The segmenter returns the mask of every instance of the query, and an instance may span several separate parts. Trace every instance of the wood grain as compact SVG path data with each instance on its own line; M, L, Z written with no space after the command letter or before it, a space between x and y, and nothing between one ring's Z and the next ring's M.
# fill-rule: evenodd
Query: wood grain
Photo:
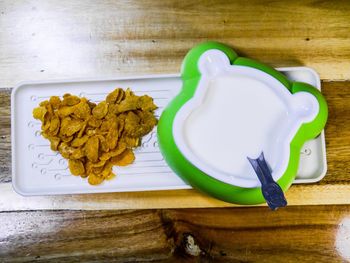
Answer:
M340 82L335 85L325 89L327 102L329 109L329 116L327 125L325 130L326 134L326 142L328 165L328 175L319 183L324 184L331 184L336 183L340 184L350 182L350 105L350 82ZM339 118L345 118L340 122L336 121ZM344 101L348 106L343 105ZM335 177L336 182L332 181Z
M11 141L10 137L11 122L10 117L11 119L10 106L10 97L11 89L0 89L0 183L5 183L11 181Z
M0 258L6 259L7 262L36 260L45 262L51 260L58 262L78 262L84 260L89 260L97 262L107 262L111 259L120 258L119 262L143 260L145 261L149 258L153 260L168 258L171 253L171 244L164 233L159 217L155 211L125 212L114 212L110 213L102 211L92 213L80 212L38 212L24 212L0 214L2 220L0 243Z
M350 231L350 206L306 206L302 207L289 207L271 213L267 208L204 209L117 211L35 211L0 213L0 261L13 262L24 261L79 262L83 261L96 262L250 262L339 262L350 259L349 249Z
M47 196L40 196L24 197L15 193L10 184L0 184L0 211L46 210L97 210L104 209L108 210L123 209L139 209L170 208L202 208L225 207L241 207L238 205L224 202L210 197L195 190L148 191L140 192L126 192L98 194L63 195ZM313 205L323 205L346 204L350 205L350 200L349 196L350 188L350 184L334 185L309 185L294 185L287 191L286 196L288 202L288 206ZM266 206L264 203L258 206Z
M206 40L216 40L229 44L241 54L267 63L275 67L305 65L315 68L323 80L347 82L323 82L323 91L330 107L330 115L326 130L328 174L319 184L293 186L286 195L291 204L350 203L349 163L350 153L350 48L350 1L298 1L223 1L171 1L132 0L118 1L21 0L17 1L0 0L0 88L12 87L20 81L87 77L118 76L178 72L184 55L193 45ZM9 183L11 179L10 155L10 89L0 89L0 262L42 261L47 262L238 262L338 262L350 261L350 206L291 206L271 213L266 207L244 208L161 210L112 210L122 208L210 207L230 205L202 195L192 190L160 192L40 197L24 198L14 193Z
M249 1L249 5L245 0L233 1L220 0L212 1L174 1L170 0L162 1L117 1L107 0L97 2L92 0L82 1L69 1L21 0L19 1L0 1L0 23L2 29L0 33L0 86L10 87L23 80L36 80L84 77L113 76L132 74L136 75L148 73L171 73L179 71L181 62L187 51L197 43L207 40L217 40L233 46L240 54L269 63L273 66L290 66L305 65L315 68L320 74L322 79L333 80L350 80L350 1L327 1L299 0L286 3L282 1Z

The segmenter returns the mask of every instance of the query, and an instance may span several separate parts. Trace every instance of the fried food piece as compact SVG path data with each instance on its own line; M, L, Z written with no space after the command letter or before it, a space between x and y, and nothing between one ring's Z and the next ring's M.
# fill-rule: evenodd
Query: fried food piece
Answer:
M85 175L88 176L91 172L92 174L92 170L93 166L92 168L93 163L89 160L86 158L85 165Z
M138 128L140 128L140 124L139 126L141 120L138 116L138 115L131 111L129 111L125 120L124 129L125 135L135 136L133 135Z
M118 140L118 124L117 120L113 121L114 120L110 120L109 123L109 129L107 134L106 135L106 140L108 149L113 149L117 146Z
M96 117L91 117L88 121L88 125L92 127L97 128L101 126L102 122L102 120L98 119L94 118Z
M117 113L122 113L127 111L136 110L138 109L139 103L139 99L137 97L131 96L126 96L125 100L122 101L118 106L116 110Z
M75 107L73 106L61 106L58 110L58 114L60 118L63 118L70 115L75 112Z
M100 142L100 148L103 153L104 151L104 153L109 151L108 145L106 139L103 135L99 134L97 134L96 137L98 137Z
M88 159L93 162L97 162L99 155L99 141L98 137L94 136L92 137L90 137L86 143L85 148L85 153Z
M107 152L102 154L99 159L102 160L108 160L113 157L120 155L121 153L125 151L127 145L125 143L121 142L122 143L119 143L117 148L112 151Z
M62 141L68 143L72 141L74 137L72 136L66 137L68 136L62 136L60 137Z
M108 132L110 128L110 121L105 119L105 120L102 121L99 131L102 132Z
M82 128L84 123L82 120L76 119L72 119L62 124L61 131L62 129L62 134L68 137L71 136L77 132Z
M40 106L36 108L34 108L33 112L33 116L34 118L39 120L43 122L44 122L44 118L47 112L47 111L46 107Z
M92 102L88 100L87 102L91 110L95 107L96 107L97 104Z
M121 142L125 143L126 144L128 148L133 148L139 146L139 142L140 142L139 138L135 137L128 137L124 136L121 138Z
M83 123L82 127L79 132L77 136L78 138L82 137L84 133L88 123L88 120L85 120Z
M73 175L77 175L78 176L85 173L85 169L82 161L78 160L74 160L70 159L68 163L70 171Z
M41 127L43 132L47 132L49 129L51 124L49 120L49 117L45 116L44 119L44 121Z
M53 109L58 109L60 107L61 103L61 99L57 96L51 96L49 100L49 103L52 105Z
M85 156L85 150L84 152L83 148L75 148L71 154L70 157L72 159L80 159Z
M80 98L76 96L69 94L64 94L63 97L62 105L65 106L73 106L79 103L80 102Z
M84 119L85 120L89 118L91 114L91 109L85 98L84 98L74 107L74 111L73 112L76 117L80 119Z
M107 162L105 163L107 164L105 164L101 173L102 178L104 178L104 179L108 177L112 171L113 163L109 161Z
M138 111L137 113L141 120L141 122L139 127L135 129L135 131L133 135L135 137L139 137L143 136L147 134L156 126L158 121L152 112L146 111Z
M151 97L147 95L142 95L144 96L139 97L139 108L143 111L153 111L157 109L157 107L154 103L152 98Z
M82 136L84 137L76 138L74 139L71 144L72 147L80 147L84 145L87 141L90 138L86 135Z
M49 137L50 143L50 147L52 151L56 151L58 150L58 146L61 140L59 137Z
M103 168L104 164L105 166L106 160L101 160L95 163L92 163L91 166L92 168L101 167Z
M120 103L120 101L124 99L125 95L125 93L123 89L119 88L117 90L116 88L113 92L109 93L107 97L106 98L106 102L110 104L119 103Z
M108 180L110 180L114 178L116 176L112 171L103 179Z
M126 166L132 163L135 159L135 157L133 152L131 149L127 149L119 155L115 156L116 157L111 158L111 163L115 165L122 166Z
M95 108L93 108L92 112L93 116L97 119L101 119L105 117L108 112L108 103L104 101L100 102Z
M100 177L93 173L90 173L88 177L88 180L89 184L94 185L98 185L102 183L104 179L101 177Z
M75 148L70 146L69 145L67 142L63 142L59 144L58 149L58 150L64 158L69 159L70 159L70 155L74 152Z
M53 135L57 135L58 132L60 127L60 120L58 116L53 116L53 119L52 117L49 129L49 132Z

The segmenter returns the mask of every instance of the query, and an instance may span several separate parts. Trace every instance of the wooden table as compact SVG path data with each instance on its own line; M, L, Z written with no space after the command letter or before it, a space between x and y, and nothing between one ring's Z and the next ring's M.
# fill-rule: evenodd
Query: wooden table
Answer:
M0 261L94 261L99 262L124 261L243 262L247 261L270 262L309 261L330 262L350 260L350 38L350 2L340 1L248 1L202 1L77 1L18 1L2 0L0 4L0 249ZM306 65L314 68L321 75L323 92L329 105L329 119L326 129L328 172L325 178L317 184L293 186L288 192L289 207L272 212L265 207L222 207L231 205L207 197L192 190L43 197L24 198L14 193L11 187L10 96L11 88L20 81L70 78L116 76L178 72L184 55L193 45L206 40L217 40L231 45L239 54L259 60L276 67Z

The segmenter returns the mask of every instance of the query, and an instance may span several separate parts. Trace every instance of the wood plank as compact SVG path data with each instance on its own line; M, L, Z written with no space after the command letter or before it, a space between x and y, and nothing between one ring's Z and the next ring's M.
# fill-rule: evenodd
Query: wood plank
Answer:
M121 209L154 209L177 208L204 208L227 207L240 207L239 205L231 204L212 198L193 189L185 190L155 191L94 194L66 195L24 197L14 192L12 188L11 184L0 184L0 211L49 210L97 210L104 209L108 210ZM286 197L288 201L288 206L313 205L327 205L346 204L350 205L350 184L327 185L312 184L308 185L294 185L287 191ZM265 206L264 204L258 206Z
M350 182L350 114L350 82L339 82L337 83L330 83L322 86L324 87L323 91L328 104L329 111L329 115L325 130L327 158L328 167L327 176L319 183L324 184L342 184L342 182ZM342 119L342 121L338 120Z
M10 105L11 101L10 100L11 88L0 89L0 183L5 183L11 181L11 128L11 122L10 117L11 119Z
M315 68L320 74L322 79L331 80L350 80L350 18L350 1L327 1L299 0L288 3L277 1L236 1L171 1L116 1L108 0L97 3L93 0L83 1L70 1L20 0L20 1L0 1L1 18L0 45L0 86L13 86L20 81L84 77L113 76L132 74L161 73L178 72L184 55L193 45L206 40L217 40L233 46L240 54L269 63L273 66L292 66L305 65Z
M265 208L203 209L116 211L35 211L0 213L0 261L13 262L31 261L76 262L86 261L93 262L137 262L141 261L182 262L336 262L350 260L350 206L305 206L303 207L289 207L272 212Z
M171 249L171 243L167 239L156 211L147 211L107 212L101 211L89 213L76 211L60 212L50 212L32 211L30 212L2 213L0 216L2 223L0 227L0 261L13 262L19 262L35 260L46 262L52 260L58 262L79 262L83 261L108 262L112 259L121 262L143 260L159 260L170 257Z

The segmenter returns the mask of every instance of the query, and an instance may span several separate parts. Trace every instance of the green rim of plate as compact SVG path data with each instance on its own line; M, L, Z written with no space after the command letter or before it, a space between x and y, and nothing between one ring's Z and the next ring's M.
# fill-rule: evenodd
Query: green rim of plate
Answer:
M319 111L315 119L308 123L304 123L300 128L290 143L290 156L288 165L286 171L278 181L278 183L285 192L289 188L296 176L300 157L300 151L305 141L315 138L322 130L326 123L328 115L328 109L326 101L318 89L308 84L299 82L291 82L284 75L273 68L251 59L238 56L229 46L216 42L206 42L196 46L189 51L184 60L182 65L181 74L183 85L181 92L167 105L162 114L159 121L157 131L158 141L161 152L164 158L173 171L189 184L196 189L221 200L232 203L250 205L264 203L265 201L260 187L254 188L244 188L225 183L210 176L200 170L189 162L181 153L175 143L173 135L173 123L176 115L179 110L187 101L193 97L201 77L198 67L198 60L204 52L214 49L219 50L225 53L229 59L232 65L238 65L250 67L260 70L272 76L284 85L291 93L302 92L309 92L316 98L319 104Z

